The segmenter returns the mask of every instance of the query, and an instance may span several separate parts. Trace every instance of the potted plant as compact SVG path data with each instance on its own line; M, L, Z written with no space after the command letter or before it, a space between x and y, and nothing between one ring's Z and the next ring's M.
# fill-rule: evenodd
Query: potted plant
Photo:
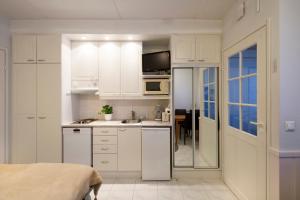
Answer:
M113 109L112 106L108 105L104 105L103 107L102 105L102 109L100 113L104 114L105 119L106 121L110 121L112 118Z

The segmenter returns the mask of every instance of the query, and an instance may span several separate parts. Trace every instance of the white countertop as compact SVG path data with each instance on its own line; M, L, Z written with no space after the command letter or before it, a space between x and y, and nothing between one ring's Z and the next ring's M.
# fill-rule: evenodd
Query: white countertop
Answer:
M138 126L143 127L170 127L173 125L169 122L155 121L147 120L143 121L140 123L135 123L125 124L121 123L121 120L109 121L97 120L99 121L95 121L89 124L76 124L68 123L62 124L62 127L99 127L116 126L120 126L125 127L123 126L130 127L134 127Z

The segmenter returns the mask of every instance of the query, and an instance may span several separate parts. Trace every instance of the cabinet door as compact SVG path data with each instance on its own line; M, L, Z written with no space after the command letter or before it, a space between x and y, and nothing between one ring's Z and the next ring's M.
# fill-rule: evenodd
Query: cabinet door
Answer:
M38 64L37 69L37 130L37 162L61 162L61 138L62 138L60 126L60 113L61 107L60 100L61 100L60 96L61 92L60 85L61 80L60 71L60 64Z
M142 94L142 79L141 75L142 67L142 44L138 42L126 42L122 44L121 57L121 91L122 95L127 96L141 96Z
M191 62L195 61L195 36L193 35L176 35L172 37L172 62L175 63L182 63Z
M220 48L221 42L220 35L212 35L214 34L208 35L210 34L206 35L198 35L196 39L196 59L198 62L215 63L220 63L221 47Z
M62 136L59 117L54 115L50 115L52 116L38 116L37 119L37 152L37 162L45 162L58 163L62 162Z
M60 85L61 85L60 65L58 64L38 64L37 69L37 81L38 79L37 86L37 114L38 116L42 116L55 115L60 116L61 95L61 89Z
M12 125L11 146L11 162L14 163L20 163L18 164L27 163L32 163L36 162L36 119L35 115L25 115L19 114L21 115L13 115Z
M141 169L141 129L139 128L119 128L118 131L118 170L121 171L140 171Z
M98 69L98 43L96 42L72 42L72 54L71 58L72 62L71 64L72 82L76 82L77 83L76 87L81 87L80 83L83 82L89 81L93 86L93 83L95 83L94 87L98 87L98 78L99 74Z
M100 84L100 96L120 96L121 88L120 76L121 56L121 44L116 42L103 42L105 43L100 43L99 50L99 56L100 70L99 74Z
M61 63L61 36L59 35L37 35L37 62L40 63Z
M12 44L13 54L13 63L35 63L36 61L36 36L34 35L27 35L23 34L25 35L14 35L13 37Z
M15 64L13 65L12 74L12 90L13 88L12 95L12 112L15 114L19 114L36 115L36 85L37 87L36 80L36 64Z

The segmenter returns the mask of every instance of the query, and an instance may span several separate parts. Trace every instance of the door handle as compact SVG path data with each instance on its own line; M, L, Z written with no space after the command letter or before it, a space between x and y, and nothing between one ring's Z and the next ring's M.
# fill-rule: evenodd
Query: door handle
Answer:
M250 124L255 125L258 127L263 127L264 125L265 124L261 123L250 121Z

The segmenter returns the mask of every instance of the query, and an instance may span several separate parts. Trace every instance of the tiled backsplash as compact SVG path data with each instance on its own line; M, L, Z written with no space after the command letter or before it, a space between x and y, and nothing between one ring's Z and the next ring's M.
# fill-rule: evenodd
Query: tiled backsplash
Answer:
M98 96L93 96L87 95L88 96L84 96L80 96L79 103L79 116L82 120L82 118L93 118L104 119L104 116L102 115L99 116L98 113L103 105L109 104L109 105L113 106L113 120L126 119L130 119L132 109L136 114L136 118L149 119L151 120L155 118L155 106L160 104L163 111L169 104L169 100L100 100Z

